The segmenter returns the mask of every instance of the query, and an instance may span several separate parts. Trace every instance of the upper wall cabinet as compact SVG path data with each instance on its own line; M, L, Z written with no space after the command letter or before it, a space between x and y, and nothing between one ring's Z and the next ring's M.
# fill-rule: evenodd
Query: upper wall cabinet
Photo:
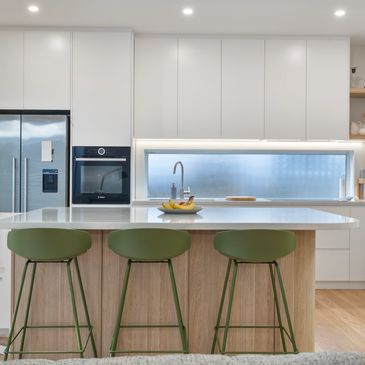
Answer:
M70 109L71 81L71 32L38 31L26 31L24 34L24 109Z
M131 91L132 69L132 52L133 38L131 32L74 32L73 37L73 74L72 93L73 105L72 109L73 115L73 145L96 145L117 146L130 145L131 141Z
M344 140L349 138L348 128L349 108L349 44L348 40L325 40L307 40L307 132L307 139L325 139Z
M0 34L0 109L22 109L23 105L23 33L15 31L1 31Z
M265 40L265 53L266 57L265 62L265 137L269 139L298 139L303 140L306 136L306 40L278 40Z
M219 138L221 135L221 41L216 39L179 39L179 46L178 69L178 136L182 138Z
M264 138L264 40L226 39L222 41L222 138L260 139Z
M140 138L177 138L177 87L178 43L177 39L165 38L136 38L135 43L135 137Z

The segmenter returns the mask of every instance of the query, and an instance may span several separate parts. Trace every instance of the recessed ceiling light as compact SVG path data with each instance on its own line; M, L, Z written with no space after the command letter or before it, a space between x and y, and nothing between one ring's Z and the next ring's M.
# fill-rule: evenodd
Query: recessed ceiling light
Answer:
M187 7L186 9L185 7L182 11L183 14L188 16L193 14L194 12L192 8Z
M343 9L337 9L334 14L336 17L342 17L346 15L346 11Z
M28 5L28 10L33 13L35 13L39 12L39 7L36 5L30 5L29 7Z

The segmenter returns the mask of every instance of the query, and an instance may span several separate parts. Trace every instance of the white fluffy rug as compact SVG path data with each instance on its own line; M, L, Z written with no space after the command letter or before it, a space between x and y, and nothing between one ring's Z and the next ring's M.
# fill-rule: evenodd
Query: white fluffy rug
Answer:
M130 356L112 358L96 359L71 359L55 361L43 360L16 360L5 362L0 362L0 364L23 365L29 364L30 365L245 365L249 364L258 365L285 365L289 364L328 365L365 365L365 353L329 353L324 352L320 353L302 353L298 355L277 355L273 356L253 355L226 356L216 355L177 355L155 356Z

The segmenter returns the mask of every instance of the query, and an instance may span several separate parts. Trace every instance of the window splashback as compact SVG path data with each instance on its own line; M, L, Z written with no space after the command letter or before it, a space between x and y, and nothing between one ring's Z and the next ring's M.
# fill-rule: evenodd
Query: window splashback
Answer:
M145 151L147 166L147 194L149 198L169 197L171 184L175 183L179 192L181 172L179 167L175 176L172 172L175 161L180 161L184 164L185 176L185 187L190 186L192 194L199 198L223 198L228 195L252 195L259 198L274 199L337 199L339 192L339 180L341 176L346 176L347 168L352 152L343 151L335 152L279 152L275 151L255 152L211 152Z

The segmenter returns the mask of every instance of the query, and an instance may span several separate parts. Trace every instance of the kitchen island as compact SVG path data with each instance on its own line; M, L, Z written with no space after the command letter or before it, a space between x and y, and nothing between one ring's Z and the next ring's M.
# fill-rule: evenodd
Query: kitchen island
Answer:
M284 229L294 231L297 238L297 250L280 261L285 286L298 347L300 351L314 351L314 288L315 231L321 229L350 229L358 226L358 220L307 208L233 207L208 207L195 215L164 215L154 207L139 206L130 208L46 208L0 220L0 229L30 228L41 227L80 229L90 231L93 243L91 249L79 258L79 262L96 339L99 356L107 356L117 308L126 260L115 255L107 246L107 237L111 230L133 228L160 228L183 229L189 231L192 241L191 249L183 255L173 260L183 316L188 333L191 353L206 353L210 351L216 317L225 274L227 259L216 252L213 247L213 238L216 231L236 229ZM125 323L175 323L176 321L167 268L161 264L140 265L132 270L123 319ZM273 297L268 268L263 265L245 265L240 267L232 314L232 324L263 325L275 322ZM65 267L44 264L37 272L29 323L70 324L72 320ZM123 329L120 336L119 347L155 350L170 348L180 349L178 332L174 329ZM265 351L280 350L279 334L267 329L232 329L229 334L228 345L229 352L241 349L243 344L248 351ZM27 345L33 348L76 348L73 329L59 331L51 330L29 337ZM24 259L13 257L13 300L17 292Z

